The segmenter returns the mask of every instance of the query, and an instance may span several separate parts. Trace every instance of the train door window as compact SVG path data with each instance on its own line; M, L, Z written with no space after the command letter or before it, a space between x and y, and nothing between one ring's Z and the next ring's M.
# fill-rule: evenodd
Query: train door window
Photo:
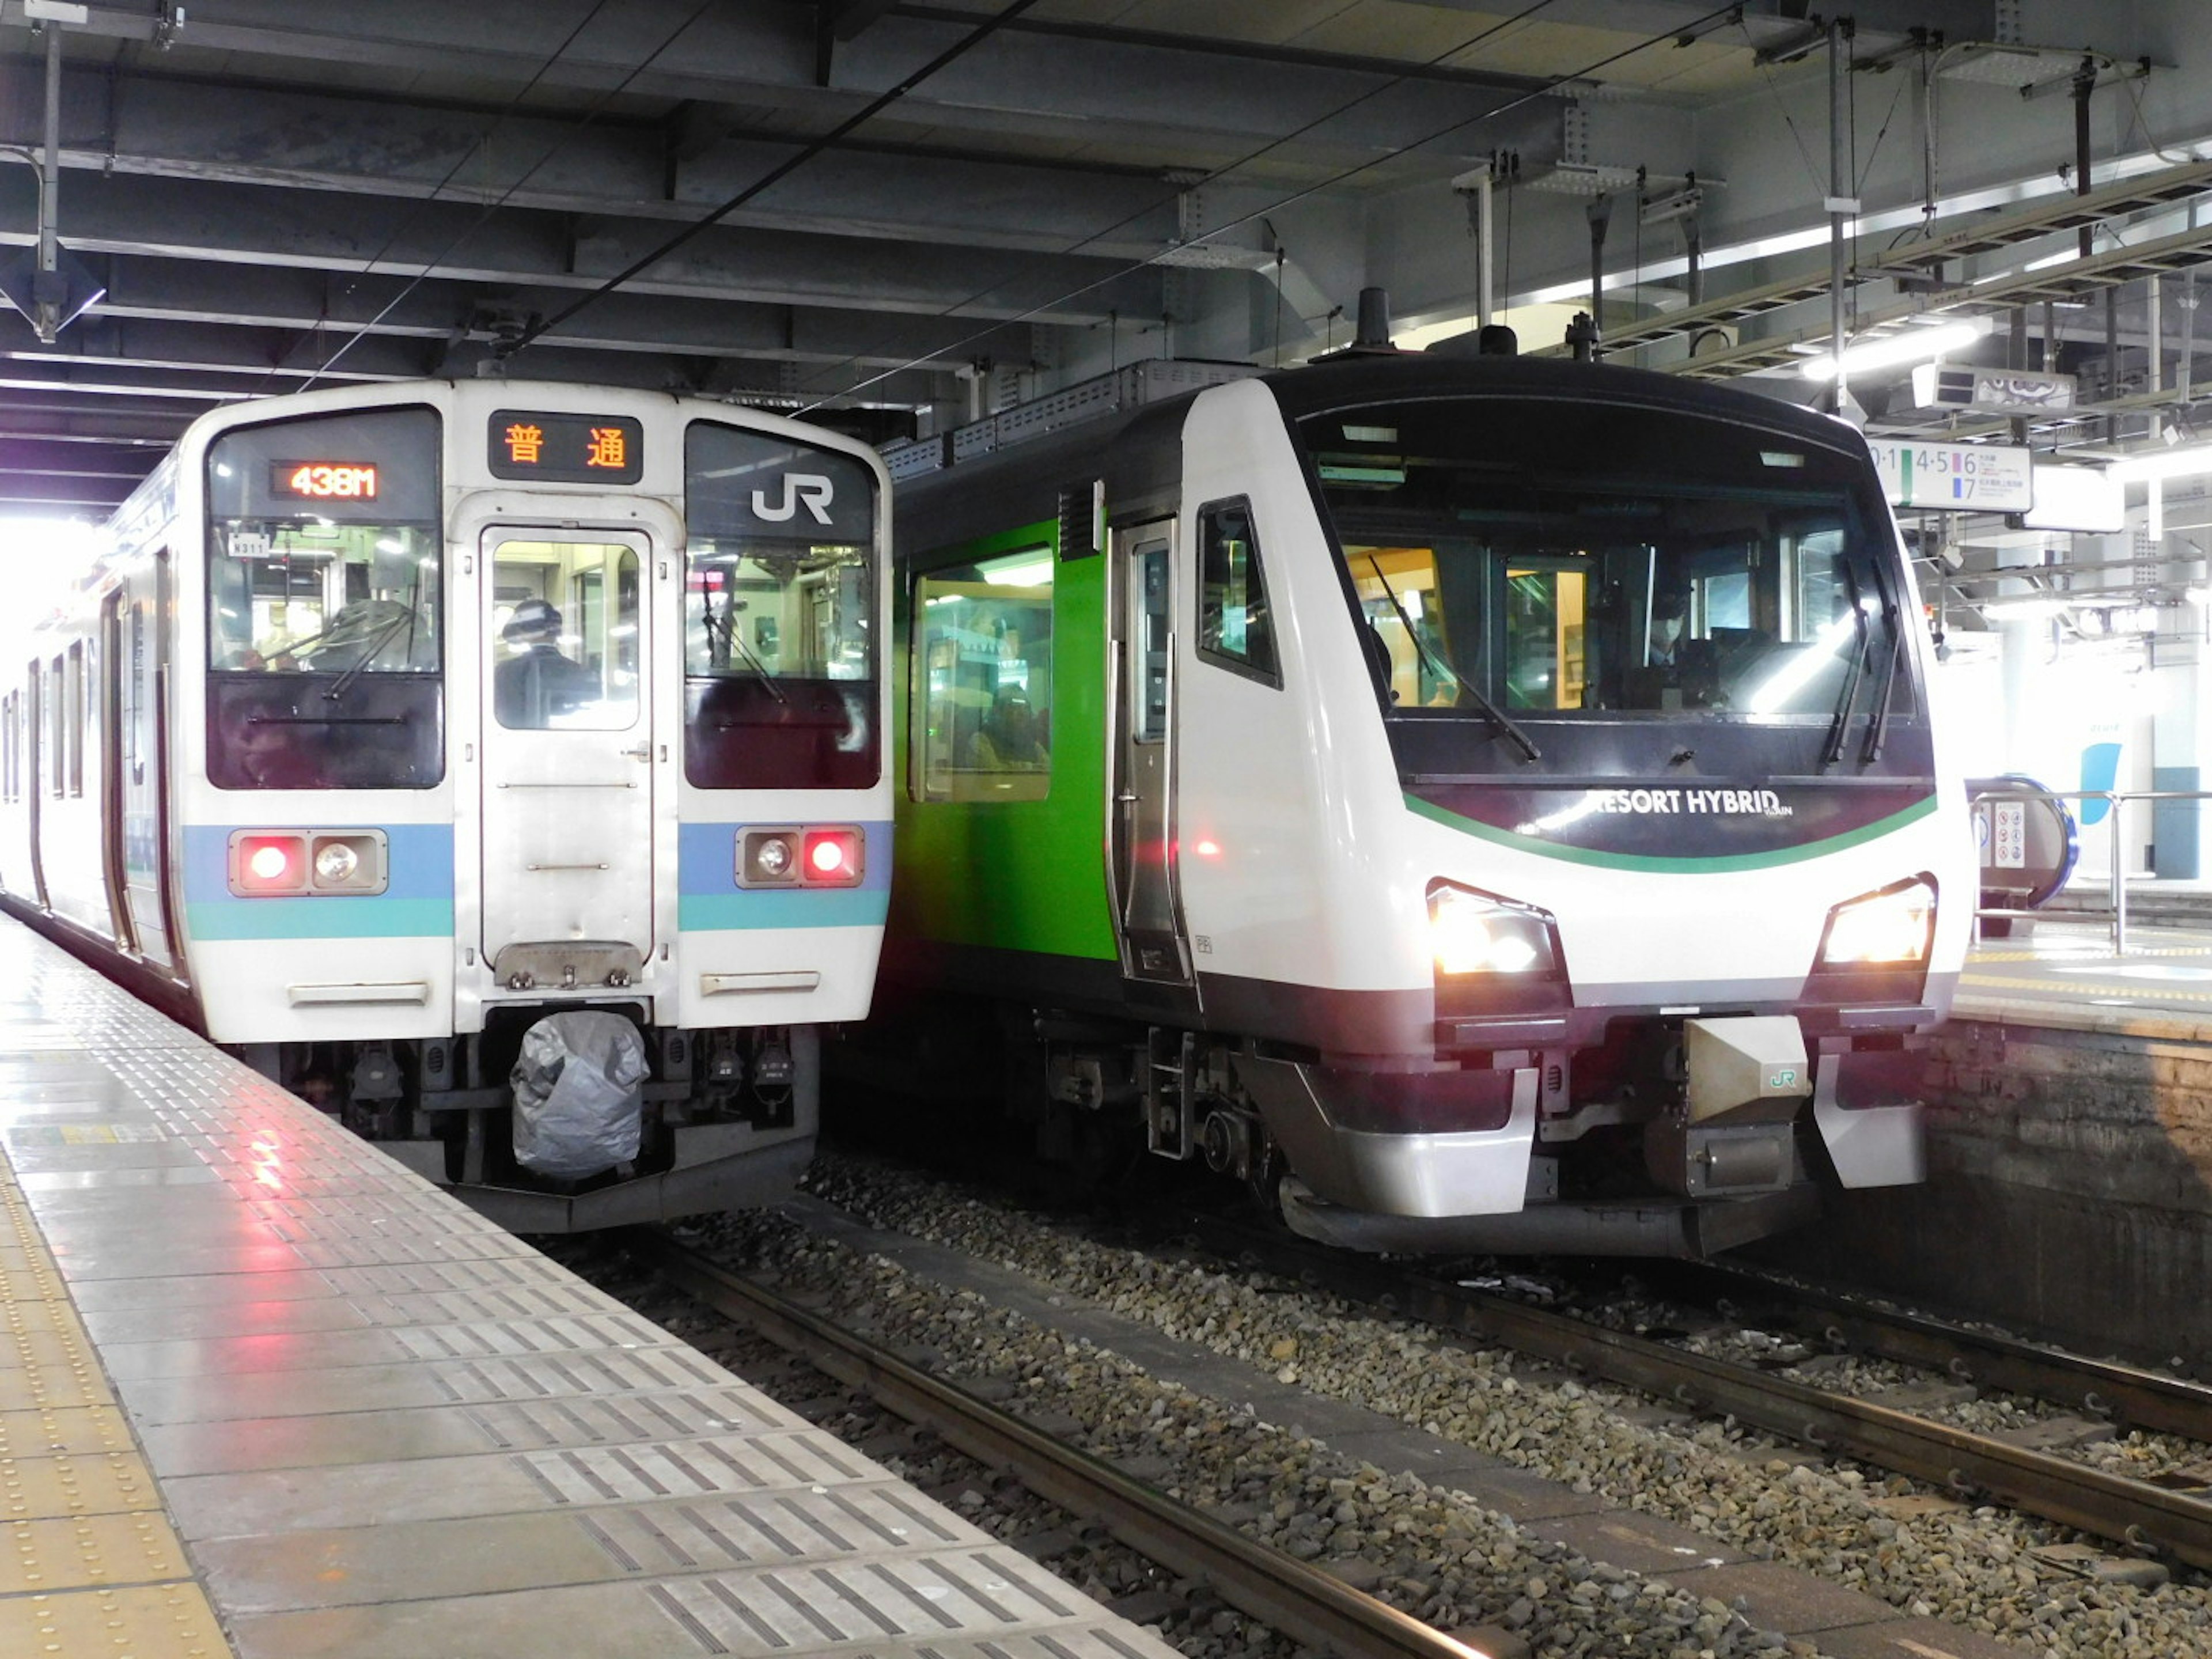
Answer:
M1014 801L1042 799L1049 792L1052 761L1054 554L1042 544L938 569L916 579L912 611L911 792L916 799L940 801Z
M636 723L641 700L638 653L639 556L624 544L513 539L500 543L494 558L495 599L489 620L495 718L508 729L627 730Z
M1281 683L1267 597L1249 502L1239 500L1207 505L1199 514L1199 625L1197 648L1200 656L1218 665L1279 686Z

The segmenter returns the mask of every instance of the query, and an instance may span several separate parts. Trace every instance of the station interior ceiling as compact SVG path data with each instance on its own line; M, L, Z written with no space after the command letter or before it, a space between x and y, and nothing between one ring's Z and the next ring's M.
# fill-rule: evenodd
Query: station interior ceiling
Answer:
M1352 343L1364 289L1387 292L1399 347L1465 349L1490 300L1529 349L1557 349L1566 318L1594 310L1607 359L1746 385L1802 403L1834 396L1805 364L1832 346L1832 231L1841 224L1844 331L1852 349L1948 334L1947 365L2016 370L2011 404L1916 390L1911 361L1850 371L1849 392L1869 434L1948 444L2008 443L2090 464L2212 440L2198 272L2212 250L2212 46L2191 0L1862 0L1837 17L1782 0L393 0L343 8L321 0L3 0L0 12L0 515L97 518L118 503L194 416L226 402L314 386L478 374L665 386L797 411L880 441L943 428L1146 356L1295 363ZM1994 514L1905 514L1933 592L1969 633L1999 594L2093 590L2185 630L2212 533L2202 477L2175 468L2147 540L2137 509L2122 538L2053 537Z

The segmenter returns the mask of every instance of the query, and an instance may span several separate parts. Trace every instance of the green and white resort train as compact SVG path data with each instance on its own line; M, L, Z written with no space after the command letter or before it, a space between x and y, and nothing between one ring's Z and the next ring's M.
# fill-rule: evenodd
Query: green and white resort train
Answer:
M886 455L896 490L896 860L881 1005L942 1051L947 1032L995 1030L1010 1047L1000 1060L965 1054L970 1085L1006 1079L1014 1127L1045 1156L1085 1159L1127 1145L1248 1181L1305 1235L1365 1249L1704 1254L1806 1219L1824 1188L1914 1182L1923 1174L1916 1045L1950 1003L1975 894L1960 785L1929 713L1926 627L1864 441L1842 422L1745 392L1580 362L1389 354L1265 374L1240 367L1150 362Z

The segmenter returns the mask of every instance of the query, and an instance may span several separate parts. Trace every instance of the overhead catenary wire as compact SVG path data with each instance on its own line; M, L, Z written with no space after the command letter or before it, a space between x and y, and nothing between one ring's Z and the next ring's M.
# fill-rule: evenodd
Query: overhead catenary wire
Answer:
M874 117L1032 7L1037 0L1012 0L1008 5L824 134L807 143L800 149L620 271L551 316L532 324L516 339L498 349L502 358L521 349L677 251Z
M1728 20L1741 21L1741 6L1729 3L1574 70L1547 78L1540 85L1492 107L1450 123L1393 150L1389 157L1358 163L1231 220L1178 246L1195 245L1237 228L1466 129L1504 114L1641 52L1695 37L1698 31ZM995 322L932 353L912 358L803 404L797 412L805 415L872 386L895 374L959 352L1010 325L1024 321L1162 261L1176 249L1166 249ZM938 313L940 317L957 314L957 307ZM1096 234L1074 246L1077 249L1098 238Z
M367 322L358 326L297 390L309 389L422 284L532 179L584 131L608 105L672 47L712 5L714 0L701 1L616 83L594 101L558 140L548 148L441 249ZM477 141L477 148L489 143L523 99L541 81L610 1L599 0L507 103ZM353 293L362 277L373 270L430 201L434 202L471 159L465 154L398 226L343 294Z

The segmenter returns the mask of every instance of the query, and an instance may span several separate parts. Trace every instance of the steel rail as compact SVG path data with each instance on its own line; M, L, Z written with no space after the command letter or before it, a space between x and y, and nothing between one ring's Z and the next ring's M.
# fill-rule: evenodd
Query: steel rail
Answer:
M2201 1568L2212 1568L2212 1504L2191 1496L1967 1432L1905 1413L1589 1323L1583 1320L1442 1282L1204 1217L1191 1223L1195 1239L1219 1253L1450 1331L1470 1334L1703 1413L1719 1413L1832 1455L1857 1459L1957 1492L1985 1494L2008 1506L2102 1537L2128 1549L2163 1554Z
M927 1427L954 1447L990 1466L1012 1472L1031 1492L1076 1514L1099 1521L1124 1543L1177 1574L1206 1583L1225 1601L1297 1640L1353 1659L1486 1659L1483 1652L1162 1493L1146 1483L932 1376L875 1345L696 1255L661 1231L645 1228L631 1237L664 1278L851 1387L863 1390L896 1416Z
M1760 1322L1777 1323L1835 1346L1945 1372L1960 1381L2025 1394L2131 1426L2212 1443L2212 1387L1965 1327L1925 1315L1873 1307L1847 1295L1724 1264L1670 1263L1650 1276L1660 1285L1682 1281L1715 1297L1727 1297Z

